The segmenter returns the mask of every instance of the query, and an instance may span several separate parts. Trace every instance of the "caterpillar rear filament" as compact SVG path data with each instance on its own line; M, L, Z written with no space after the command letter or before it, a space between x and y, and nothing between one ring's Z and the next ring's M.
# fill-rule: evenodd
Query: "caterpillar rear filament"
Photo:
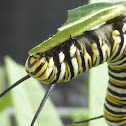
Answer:
M53 87L57 83L66 82L77 77L84 72L88 71L90 69L106 62L108 63L108 68L109 76L108 87L104 105L104 117L109 126L122 126L126 125L126 18L124 15L108 21L97 29L84 32L83 34L74 37L70 36L69 40L68 40L61 44L43 53L38 53L34 55L28 57L25 66L28 76L25 78L29 78L30 76L39 80L45 84L50 84L50 88ZM43 101L36 115L33 120L31 126L33 125L38 115L44 104ZM44 99L44 103L49 95L48 91ZM8 90L2 93L0 96L1 97L8 91L13 88L13 87ZM49 92L52 90L48 90Z

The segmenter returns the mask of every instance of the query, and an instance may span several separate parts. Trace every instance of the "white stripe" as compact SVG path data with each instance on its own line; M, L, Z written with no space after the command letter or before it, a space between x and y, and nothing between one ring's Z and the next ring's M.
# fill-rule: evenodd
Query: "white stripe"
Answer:
M119 45L117 45L115 50L111 56L110 57L108 61L108 64L112 62L110 61L114 61L112 59L116 54L118 51Z
M115 79L109 76L110 79L117 82L118 83L120 83L125 84L126 82L126 80L121 80L123 81Z
M74 43L70 48L70 52L69 50L70 54L70 57L73 57L76 52L76 46L75 48Z
M64 61L65 57L64 53L62 52L60 52L59 55L59 62L62 63Z
M71 59L72 66L74 71L74 76L75 78L78 74L78 68L77 57L76 59L75 57Z
M122 77L120 78L126 77L126 72L115 73L108 69L108 72L117 77Z
M122 28L122 31L125 32L126 32L126 25L125 22Z
M116 65L123 63L125 60L126 61L126 57L123 58L123 59L116 61L112 63L109 63L109 65ZM125 61L125 65L126 65L126 63ZM119 66L120 66L121 65L119 65Z
M118 88L113 86L109 84L108 87L113 91L120 94L126 94L126 89Z
M126 109L124 108L120 108L114 107L107 103L105 99L105 104L107 107L108 108L113 111L116 112L126 112ZM109 114L114 115L116 114L113 114L109 112L108 111ZM105 110L107 111L106 108ZM110 102L110 101L109 100L109 102Z
M63 78L65 74L66 68L64 61L61 65L60 74L57 82L61 81Z
M104 44L101 48L103 56L103 62L105 62L107 58L106 52L108 54L106 50L106 44Z
M121 50L118 50L116 49L114 52L116 51L116 53L119 51L120 51L119 55L113 60L109 62L112 63L110 62L114 62L118 59L120 58L120 57L123 53L126 47L126 34L124 34L124 41L123 46L121 45L122 46ZM119 44L118 47L119 49ZM112 55L111 58L113 57Z
M71 78L71 73L70 68L67 62L68 70L68 78L65 82L69 81Z

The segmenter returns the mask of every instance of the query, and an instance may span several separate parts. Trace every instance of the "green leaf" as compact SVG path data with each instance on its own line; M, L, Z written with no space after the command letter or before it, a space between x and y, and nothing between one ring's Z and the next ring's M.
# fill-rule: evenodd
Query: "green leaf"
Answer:
M5 95L3 99L2 97L0 100L0 112L4 110L12 105L11 98L11 96L9 95ZM4 89L5 91L6 86L5 88L5 71L4 67L0 67L0 91L1 93Z
M14 108L16 117L16 121L18 125L19 126L29 126L35 114L42 99L45 93L44 89L42 89L42 87L38 81L33 78L31 78L25 81L21 84L16 87L11 91ZM54 107L54 106L50 100L51 99L48 99L44 107L36 121L35 125L33 126L52 126L50 125L57 126L62 126L62 123L59 118ZM18 80L27 74L26 73L24 67L21 66L16 63L11 59L8 57L6 57L5 62L6 64L7 74L9 81L10 85L11 85Z
M68 12L68 20L63 27L59 28L57 34L53 36L49 38L50 39L44 41L44 42L39 45L35 47L29 51L29 55L32 55L38 53L42 53L59 44L64 42L70 38L70 35L74 36L73 37L83 33L85 31L90 29L95 26L100 24L120 15L120 14L124 14L126 11L126 2L122 2L118 3L99 3L83 6L76 9L74 9Z
M113 3L107 3L103 2L104 3L87 4L89 5L81 6L80 7L70 10L68 10L68 19L65 23L64 25L67 25L71 23L79 20L83 18L83 17L86 18L93 17L89 15L93 15L94 17L94 15L99 13L102 9L105 9L112 6L116 5L118 3L114 4L116 3L112 4Z
M5 111L0 112L0 125L3 126L11 126L10 118L7 110L3 110Z
M0 92L3 91L3 90L5 86L5 69L2 67L0 67Z
M9 126L10 125L10 121L7 109L10 104L10 97L6 96L5 95L5 99L0 99L0 125L3 126ZM0 67L0 91L1 93L4 89L5 83L5 69L2 67Z
M68 114L69 113L67 116L72 120L74 121L72 122L79 122L77 121L87 120L88 118L88 110L83 108L79 108L79 109L72 110L68 110ZM66 125L67 126L87 126L87 123L80 123L80 124Z
M90 84L89 89L89 118L96 117L102 115L103 115L104 100L105 100L107 86L108 84L108 76L107 67L107 63L106 63L104 64L103 64L97 67L93 68L89 71L89 86ZM90 121L89 126L108 126L105 121L103 117L102 119L97 119L93 121Z
M6 95L8 96L4 96L4 97L0 99L0 112L6 109L12 105L12 102L11 95ZM3 90L4 90L4 89L3 88Z
M6 109L11 106L11 102L12 104L10 95L6 95L5 97L0 99L0 112ZM5 88L5 69L2 67L0 67L0 91L1 93L4 89L5 91L6 86Z

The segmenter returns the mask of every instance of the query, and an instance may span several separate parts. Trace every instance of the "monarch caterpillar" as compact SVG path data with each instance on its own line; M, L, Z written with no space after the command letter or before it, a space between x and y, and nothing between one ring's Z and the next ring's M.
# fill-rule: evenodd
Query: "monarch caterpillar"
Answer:
M33 120L32 121L31 126L33 126L37 117L49 95L50 91L54 88L57 83L65 82L75 78L80 74L87 71L93 67L95 67L105 62L108 62L109 78L109 84L105 101L104 108L104 117L107 123L111 126L121 126L126 124L126 118L125 120L126 111L125 107L126 101L125 87L126 83L126 35L126 17L123 15L108 21L103 25L97 29L84 32L83 34L75 37L70 36L70 39L59 45L43 53L38 53L34 55L28 57L25 66L28 75L27 75L3 92L0 96L1 97L10 90L16 86L23 81L31 77L35 78L46 84L50 84L48 89Z

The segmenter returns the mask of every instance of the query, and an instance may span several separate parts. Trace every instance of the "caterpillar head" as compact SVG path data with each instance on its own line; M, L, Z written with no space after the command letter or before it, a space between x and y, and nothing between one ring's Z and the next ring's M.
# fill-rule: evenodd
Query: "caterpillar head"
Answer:
M35 78L38 78L43 74L47 67L47 63L48 65L46 58L44 57L40 57L40 55L32 55L34 56L29 56L26 61L25 67L26 71L28 74L29 75Z

